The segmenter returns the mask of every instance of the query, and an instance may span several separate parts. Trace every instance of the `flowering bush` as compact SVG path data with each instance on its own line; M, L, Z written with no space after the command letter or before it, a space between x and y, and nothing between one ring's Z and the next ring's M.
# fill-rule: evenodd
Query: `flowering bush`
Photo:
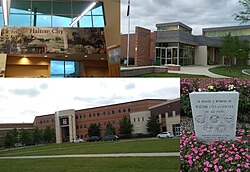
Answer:
M184 113L180 115L185 115L191 117L192 115L190 102L189 97L189 93L196 91L197 92L206 91L210 92L227 91L236 91L240 93L239 102L238 113L239 111L238 120L241 122L246 122L250 123L250 117L249 119L250 111L250 80L244 79L210 79L204 78L206 79L199 78L201 79L181 79L181 112L183 112ZM205 82L206 81L211 81L207 84L204 84Z
M221 171L226 172L228 171L245 172L249 171L250 164L249 143L250 134L250 130L245 131L241 129L237 129L237 136L234 141L215 141L211 143L205 143L197 140L194 132L187 132L183 128L181 132L180 147L180 152L181 172L197 171L197 172L201 171L210 172L214 171L217 172Z

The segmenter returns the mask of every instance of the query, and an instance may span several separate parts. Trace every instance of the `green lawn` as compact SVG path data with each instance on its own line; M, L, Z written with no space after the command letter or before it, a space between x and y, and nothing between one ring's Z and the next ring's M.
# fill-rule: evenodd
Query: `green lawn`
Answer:
M209 78L208 76L202 75L198 75L184 74L168 73L154 73L150 74L146 74L137 76L138 77L163 77L178 78Z
M242 70L245 69L250 69L250 66L235 66L230 68L226 66L220 66L218 67L210 68L209 71L213 73L229 77L236 78L250 78L250 76L248 75L242 74Z
M139 153L162 152L179 152L179 139L153 139L149 140L129 140L113 142L91 142L81 143L75 144L77 143L57 144L45 145L37 147L29 147L18 149L13 149L9 151L0 151L0 156L22 156L27 155L25 156L36 155L57 155L80 154L98 154L121 153Z
M34 172L32 171L38 172L43 171L52 172L60 172L64 171L68 172L93 171L100 171L104 172L115 171L122 171L126 172L131 171L141 172L148 171L152 172L155 171L163 171L174 172L180 171L180 164L179 157L145 157L141 158L135 157L128 157L124 158L77 158L43 159L29 159L7 160L0 160L0 171L5 172L19 172L23 171L28 172Z

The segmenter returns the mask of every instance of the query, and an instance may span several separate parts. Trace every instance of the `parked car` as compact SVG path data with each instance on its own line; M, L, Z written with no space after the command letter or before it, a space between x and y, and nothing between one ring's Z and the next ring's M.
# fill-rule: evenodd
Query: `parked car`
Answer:
M104 137L103 140L104 141L112 141L119 140L119 137L116 135L108 135Z
M88 137L87 142L96 142L100 141L100 138L97 136L93 136L89 138Z
M162 132L156 136L159 138L171 138L175 136L173 135L169 132Z
M84 140L80 138L76 138L74 141L74 143L83 143L84 141Z

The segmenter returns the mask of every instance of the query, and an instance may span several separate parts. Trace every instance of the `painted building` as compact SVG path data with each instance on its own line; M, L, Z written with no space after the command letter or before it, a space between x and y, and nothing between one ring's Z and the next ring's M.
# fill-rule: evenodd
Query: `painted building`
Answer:
M7 16L8 22L4 21L6 14L0 9L0 26L2 26L0 37L0 65L1 75L4 77L61 77L112 77L120 76L120 0L101 0L95 3L90 0L84 0L80 1L76 0L69 1L51 0L38 1L30 0L12 0L10 4L7 4L10 12ZM74 23L75 19L88 9L90 9L80 20Z
M144 33L146 29L141 28L137 27L135 34L131 34L132 38L130 44L130 48L131 52L129 57L133 63L129 63L136 66L157 65L179 65L183 66L190 65L212 65L227 64L227 63L220 53L220 49L222 45L222 41L221 38L229 33L233 36L237 36L243 39L250 40L250 25L225 27L209 28L203 29L203 35L192 35L192 28L180 22L175 22L171 23L164 23L156 25L158 31L152 32L149 30L147 30L147 34ZM127 45L127 34L122 35L121 50L121 59L126 59ZM144 37L141 42L135 39L137 37ZM138 61L141 63L134 63ZM140 56L136 55L140 53ZM143 61L144 63L140 62Z

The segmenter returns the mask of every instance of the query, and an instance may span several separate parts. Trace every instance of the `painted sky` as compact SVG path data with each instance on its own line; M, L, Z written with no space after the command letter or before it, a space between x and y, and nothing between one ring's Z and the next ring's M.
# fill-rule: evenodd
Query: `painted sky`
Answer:
M193 34L201 34L203 28L213 27L230 26L238 25L241 23L234 20L234 14L243 9L241 5L238 2L238 0L131 0L131 32L135 32L134 31L135 26L139 26L143 27L156 31L156 24L160 23L175 22L182 22L187 25L193 28ZM127 6L128 0L121 0L121 33L128 33L128 20L126 15L127 13Z
M120 79L97 79L93 78L79 79L23 79L6 79L0 80L0 123L10 123L33 122L35 116L51 114L58 110L75 109L75 110L101 106L106 105L131 101L149 98L168 99L179 98L179 79L155 78L149 78L141 79L137 78L127 79L122 78Z

